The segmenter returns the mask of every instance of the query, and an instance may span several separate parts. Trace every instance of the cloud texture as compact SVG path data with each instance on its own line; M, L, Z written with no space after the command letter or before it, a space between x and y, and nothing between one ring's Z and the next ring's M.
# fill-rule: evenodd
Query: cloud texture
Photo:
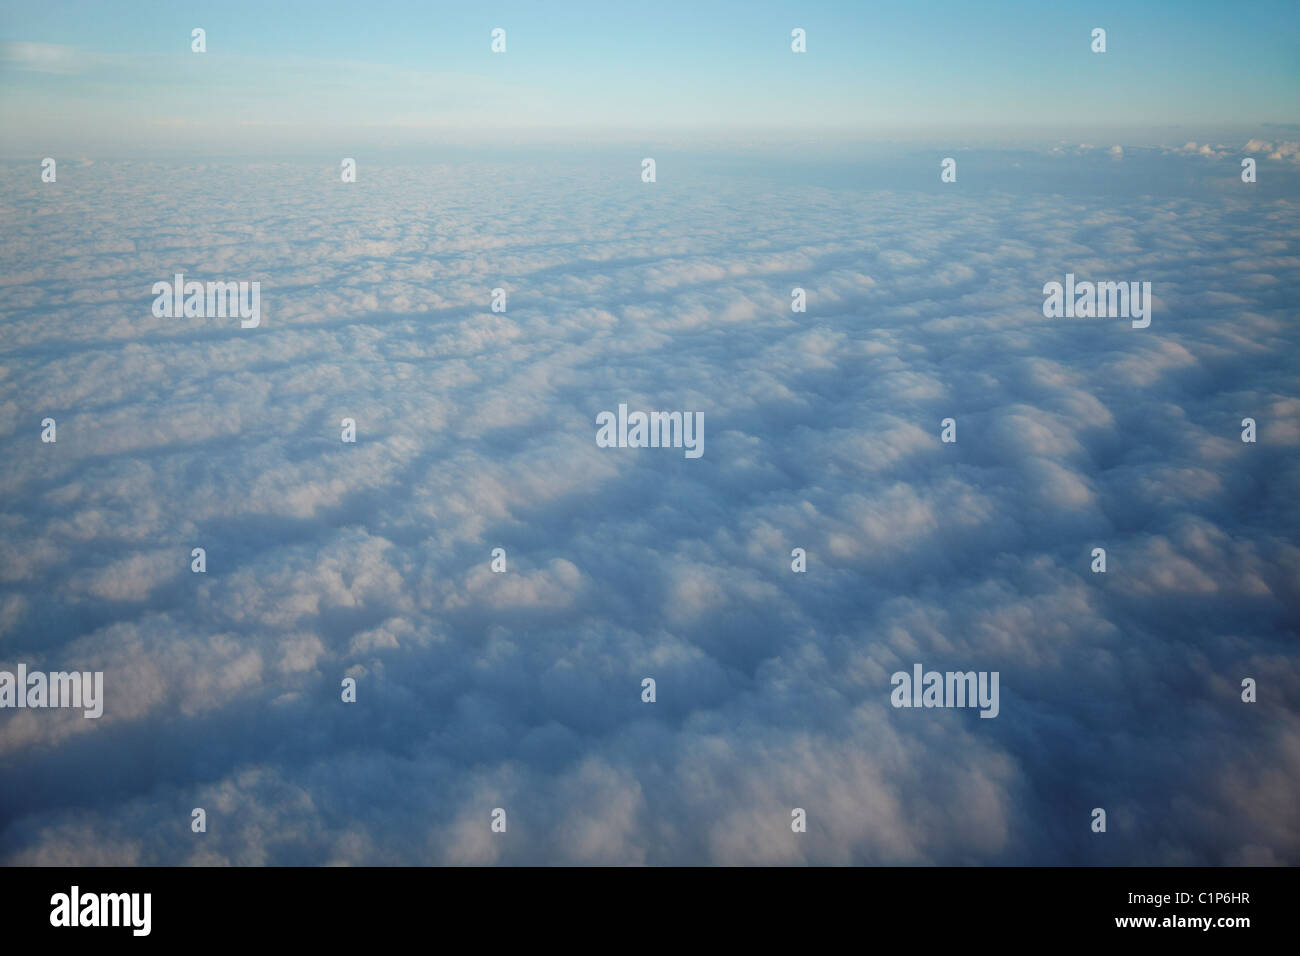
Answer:
M1236 180L1237 153L1097 149L962 157L958 184L939 184L937 157L902 188L877 168L819 176L715 158L660 157L657 184L639 182L639 152L361 168L356 184L339 184L337 165L60 164L57 184L42 184L29 166L5 166L0 245L0 666L105 671L105 715L11 710L0 715L0 859L7 863L1300 864L1300 574L1297 191L1264 186L1295 164L1290 146L1260 145L1260 191ZM1001 714L891 708L889 674L912 666L1001 672ZM262 323L152 317L150 286L174 275L262 282ZM1044 319L1041 288L1065 275L1153 283L1151 328L1111 319ZM596 447L594 415L618 407L703 411L706 454ZM980 165L1026 175L1023 191L969 182ZM208 834L190 833L190 808L207 808ZM1109 832L1089 833L1089 812L1107 808ZM1089 572L1091 548L1107 548L1108 573ZM807 809L808 833L790 833L790 808ZM1259 682L1258 704L1239 701L1242 677ZM207 574L189 572L191 548L207 549ZM42 418L58 420L57 444L40 443ZM358 702L340 702L342 677L357 678ZM488 829L494 806L508 810L506 835ZM1258 421L1258 443L1240 442L1241 418ZM938 441L943 418L957 419L957 444ZM807 290L808 312L791 313L791 288ZM356 445L339 441L343 417L357 421ZM794 547L807 549L808 573L790 572ZM657 703L640 702L644 676L657 679ZM489 311L494 287L508 291L508 312ZM494 547L507 552L508 573L490 572Z

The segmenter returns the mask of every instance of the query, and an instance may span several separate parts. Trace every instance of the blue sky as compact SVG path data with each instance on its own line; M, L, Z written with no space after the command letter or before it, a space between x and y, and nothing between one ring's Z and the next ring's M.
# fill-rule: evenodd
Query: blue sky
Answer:
M1235 131L1255 135L1300 120L1299 11L1294 3L982 4L563 3L563 4L317 3L133 4L120 10L93 3L12 4L0 18L0 119L11 134L10 151L74 148L118 154L245 143L250 150L351 142L372 145L453 139L541 141L576 130L602 138L679 134L696 141L725 141L766 131L817 130L840 139L1021 139L1106 131L1125 144L1170 144ZM208 30L208 53L189 53L189 31L196 25ZM508 53L492 55L488 35L498 25L508 31ZM1097 25L1108 30L1108 53L1090 52L1090 30ZM790 53L790 29L808 30L808 54Z

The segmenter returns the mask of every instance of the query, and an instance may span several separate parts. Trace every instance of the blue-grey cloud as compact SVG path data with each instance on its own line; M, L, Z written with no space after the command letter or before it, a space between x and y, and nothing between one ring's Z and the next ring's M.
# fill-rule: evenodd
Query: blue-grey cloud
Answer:
M799 170L661 157L657 184L639 182L639 154L400 167L369 165L347 186L330 165L186 166L119 162L64 167L49 185L28 165L3 167L0 402L0 666L105 671L105 716L6 710L0 724L0 858L12 863L1300 863L1299 553L1294 502L1300 480L1296 297L1300 282L1293 148L1257 145L1261 192L1237 179L1237 147L959 154L959 182L876 166L799 182ZM889 675L918 661L931 668L1000 671L1001 714L891 708ZM263 321L154 318L149 287L174 275L261 281ZM706 454L596 447L595 414L618 407L703 411ZM1043 318L1042 285L1066 275L1153 283L1153 321ZM1108 808L1108 834L1088 832L1094 806ZM808 833L790 833L790 808L808 810ZM358 679L358 703L339 701L342 677ZM207 808L209 833L189 832L194 806ZM206 548L207 574L190 573L190 548ZM1241 418L1258 420L1259 442L1239 441ZM1245 676L1259 681L1259 703L1239 701ZM510 814L506 836L488 830L496 806ZM641 677L657 679L658 702L640 702ZM943 418L957 419L957 444L938 441ZM341 418L357 420L357 444L340 442ZM1105 576L1088 570L1096 546L1109 552ZM794 547L807 549L809 572L790 572ZM57 444L38 437L45 416L58 420ZM808 312L790 312L794 286L807 290ZM508 573L489 570L494 547L507 550ZM509 293L506 313L489 309L495 287Z

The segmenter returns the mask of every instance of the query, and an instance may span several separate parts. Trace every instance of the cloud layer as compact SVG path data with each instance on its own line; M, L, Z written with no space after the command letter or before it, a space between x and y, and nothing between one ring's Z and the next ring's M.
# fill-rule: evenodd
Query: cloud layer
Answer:
M639 154L379 168L361 160L358 183L343 185L330 165L60 164L57 184L41 184L29 165L3 168L0 401L0 666L105 671L105 717L62 711L0 712L0 858L9 863L858 863L1300 863L1300 575L1296 189L1265 186L1294 163L1294 149L1259 145L1260 192L1237 180L1235 152L1080 150L962 157L958 184L939 184L937 157L914 183L889 189L880 170L801 183L800 169L667 156L653 185L639 182ZM889 674L912 666L1001 672L1001 714L891 708ZM152 317L150 286L174 275L262 282L262 323ZM1042 285L1065 275L1153 283L1153 323L1042 317ZM595 414L618 407L703 411L706 454L596 447ZM978 184L970 170L1017 167L1038 185L1022 191ZM1089 832L1091 808L1108 809L1108 833ZM1092 547L1108 550L1107 574L1089 572ZM207 809L208 833L189 832L191 808ZM1240 702L1241 678L1258 681L1259 703ZM508 833L489 832L492 808L508 810ZM1154 191L1113 191L1127 171ZM206 548L207 574L190 573L191 548ZM792 807L807 809L808 833L790 832ZM340 702L342 677L357 678L357 703ZM791 549L807 549L808 573L791 573ZM1239 440L1244 416L1258 421L1258 443ZM57 419L57 444L39 441L44 417ZM791 288L807 290L807 313L791 313ZM356 419L357 443L340 442L342 418ZM957 443L938 440L945 417L957 420ZM657 703L640 702L645 676L657 680ZM489 310L496 287L510 296L505 314ZM497 546L510 570L489 570Z

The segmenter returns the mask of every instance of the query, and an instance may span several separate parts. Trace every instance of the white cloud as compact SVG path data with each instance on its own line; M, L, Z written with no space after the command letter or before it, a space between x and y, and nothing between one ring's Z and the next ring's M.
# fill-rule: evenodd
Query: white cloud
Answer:
M815 863L1098 862L1075 826L1103 794L1142 834L1115 832L1107 862L1297 862L1300 845L1279 804L1300 782L1289 622L1300 597L1300 554L1290 533L1300 434L1293 307L1300 269L1292 197L1226 196L1204 158L1241 150L1192 144L1180 151L1071 150L1036 160L1053 178L1047 191L968 187L980 157L963 158L963 190L799 186L732 173L685 172L650 192L623 171L543 159L530 163L366 168L355 188L333 182L336 170L277 164L188 168L106 162L60 171L57 193L25 179L0 198L6 354L0 361L0 664L105 669L104 718L35 711L0 716L0 748L24 786L1 796L0 857L14 863ZM915 663L1002 672L1001 716L890 709L888 674ZM263 324L153 318L149 286L177 272L263 282ZM705 457L595 446L594 414L619 405L704 412ZM1043 319L1041 286L1066 274L1153 283L1153 322ZM1110 178L1155 163L1182 163L1170 191L1059 195L1077 171ZM1239 673L1281 682L1256 713L1236 699ZM200 850L187 838L189 806L223 817ZM493 840L487 817L495 805L511 814L511 840ZM99 766L134 768L118 788L95 786ZM1088 572L1092 547L1108 549L1107 576ZM358 703L340 701L342 675L358 677ZM808 809L809 833L789 832L792 807ZM1239 421L1256 417L1261 441L1242 444ZM58 443L40 443L39 421L58 418ZM640 703L641 677L658 679L657 703ZM490 289L508 289L508 313L490 312ZM188 570L192 547L207 548L207 574ZM939 421L957 419L958 443L939 442ZM357 419L357 444L340 442L340 418ZM490 572L491 548L507 549L509 572ZM791 287L807 289L808 312L790 312ZM793 547L808 550L808 574L790 572ZM1270 142L1247 147L1288 159L1296 150Z

